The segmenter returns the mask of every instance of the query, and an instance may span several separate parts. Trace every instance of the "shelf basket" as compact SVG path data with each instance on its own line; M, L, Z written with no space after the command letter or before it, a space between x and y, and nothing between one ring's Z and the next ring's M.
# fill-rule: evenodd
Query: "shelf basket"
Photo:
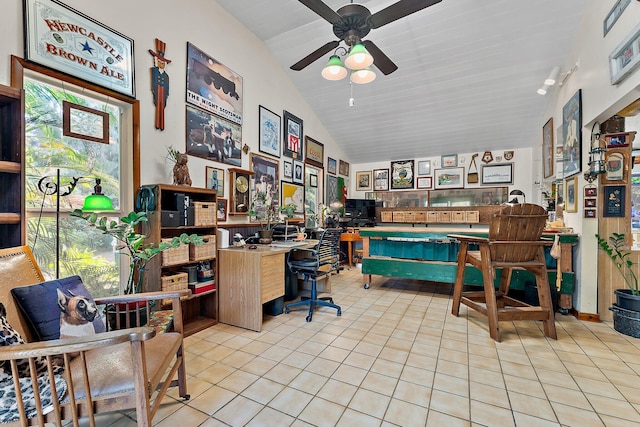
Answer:
M194 226L212 226L216 225L216 202L193 202L194 210Z
M202 236L204 243L198 246L194 244L189 244L189 259L192 261L208 260L216 257L216 235L204 235Z
M189 261L189 248L187 244L182 244L176 248L172 248L165 250L161 253L162 262L162 266L167 266L185 263ZM169 239L161 239L162 242L171 243L172 239L168 238Z
M188 289L188 273L176 273L174 274L168 275L161 277L161 287L162 291L171 291ZM167 305L171 304L171 299L162 299L162 305Z

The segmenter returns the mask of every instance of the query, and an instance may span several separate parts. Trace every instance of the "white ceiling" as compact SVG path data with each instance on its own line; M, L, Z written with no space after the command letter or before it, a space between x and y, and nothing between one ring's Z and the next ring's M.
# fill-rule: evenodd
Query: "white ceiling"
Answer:
M319 75L331 52L301 71L291 71L290 66L329 41L336 40L330 24L296 0L257 1L253 0L217 0L219 4L265 42L334 139L353 163L419 158L451 153L478 152L530 147L540 143L541 128L548 118L543 116L551 95L541 96L535 93L554 66L564 66L588 0L447 0L370 32L365 38L373 42L398 65L398 70L387 76L379 72L375 81L365 85L353 85L354 107L349 107L350 85L347 79L331 83ZM396 0L365 0L360 2L374 13L392 4ZM349 0L324 0L335 11Z

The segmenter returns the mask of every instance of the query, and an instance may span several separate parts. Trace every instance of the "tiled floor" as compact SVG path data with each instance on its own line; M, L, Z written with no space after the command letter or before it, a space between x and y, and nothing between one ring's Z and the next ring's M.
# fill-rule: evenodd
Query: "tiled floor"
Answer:
M556 315L558 340L547 340L542 333L539 321L501 322L502 343L496 343L489 338L484 318L462 306L459 319L450 314L450 286L377 277L369 290L362 289L360 272L355 268L333 277L333 298L342 306L343 314L338 318L334 310L320 309L309 324L305 322L306 311L299 311L266 318L260 333L220 324L186 339L190 400L184 403L168 398L154 419L156 426L262 426L269 427L292 426L580 426L640 426L640 340L620 335L607 323L583 323L570 316ZM131 426L136 423L122 414L100 418L100 425Z

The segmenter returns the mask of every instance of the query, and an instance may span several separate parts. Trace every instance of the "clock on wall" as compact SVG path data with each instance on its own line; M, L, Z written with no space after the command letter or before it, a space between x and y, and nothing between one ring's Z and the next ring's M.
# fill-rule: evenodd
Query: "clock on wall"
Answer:
M229 168L228 170L230 178L231 198L231 205L229 211L229 215L247 215L250 208L251 199L250 194L250 184L251 176L255 173L252 171L235 168Z

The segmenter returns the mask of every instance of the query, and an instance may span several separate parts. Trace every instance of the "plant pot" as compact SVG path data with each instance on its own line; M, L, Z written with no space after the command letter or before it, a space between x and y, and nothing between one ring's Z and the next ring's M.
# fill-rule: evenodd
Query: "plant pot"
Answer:
M614 329L622 334L637 338L640 338L640 312L626 309L614 305L608 309L613 312L614 318Z
M633 295L630 289L619 289L614 291L617 298L616 306L626 310L640 312L640 296Z
M259 230L259 243L262 244L268 244L272 243L273 239L273 229L268 229L270 230Z
M123 303L116 304L120 312L116 314L116 307L110 306L107 310L107 317L111 331L118 329L117 324L117 319L116 315L119 314L120 320L120 329L127 328L126 311L129 304L129 327L134 328L132 327L144 326L147 322L146 300L139 303L138 310L141 324L137 326L137 315L135 307L135 303L131 303L127 304Z

